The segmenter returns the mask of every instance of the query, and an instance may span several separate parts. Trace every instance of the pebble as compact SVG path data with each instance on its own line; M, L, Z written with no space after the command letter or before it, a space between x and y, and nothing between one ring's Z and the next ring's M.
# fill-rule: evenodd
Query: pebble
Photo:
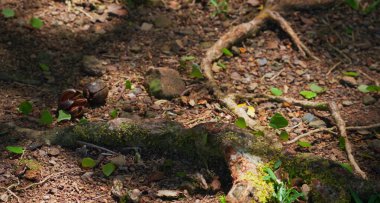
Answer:
M143 31L148 31L152 29L153 28L153 24L147 23L144 22L141 26L140 29Z
M362 100L363 102L363 104L368 105L370 105L376 103L377 100L373 97L369 95L365 95Z
M318 120L311 121L309 124L309 126L317 129L318 128L326 127L326 123L322 120L318 119Z
M49 200L50 199L50 195L44 195L43 198L43 200Z
M257 62L259 66L265 66L268 62L266 58L258 58L260 59L256 59L256 63Z
M345 100L342 102L343 106L349 106L353 105L353 102L348 100Z
M241 75L239 73L235 72L234 71L231 75L231 79L236 80L241 80Z

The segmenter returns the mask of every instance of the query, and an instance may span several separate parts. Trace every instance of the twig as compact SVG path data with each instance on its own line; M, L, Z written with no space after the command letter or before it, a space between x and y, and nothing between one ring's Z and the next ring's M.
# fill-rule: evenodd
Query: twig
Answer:
M283 69L282 69L276 74L271 78L269 79L272 80L273 80L279 76L285 69L284 67Z
M330 73L331 74L332 71L336 69L335 68L339 66L342 62L343 61L339 61L339 62L333 65L329 70L326 75L327 77Z
M331 112L333 118L335 119L336 123L337 126L340 133L340 136L344 138L345 142L345 147L348 158L350 162L353 166L355 170L363 179L367 179L367 176L365 172L361 170L354 157L352 153L352 149L351 144L348 138L346 131L346 127L345 123L340 114L336 103L334 102L329 102L329 108Z
M334 134L338 134L332 131L333 130L336 128L334 127L330 128L321 128L309 131L309 132L302 134L289 141L283 143L286 144L291 144L296 142L300 139L307 136L311 135L318 132L324 131Z
M365 126L351 126L345 128L348 130L358 130L369 129L380 128L380 123L376 123L378 124L374 124Z
M76 141L78 144L85 145L89 147L95 148L108 152L112 154L117 154L117 152L115 152L106 148L90 143L89 143L82 141Z
M55 176L58 176L64 173L69 172L67 171L60 171L62 172L58 172L50 175L46 177L42 180L36 183L29 184L29 185L23 188L17 189L19 191L24 191L34 186L39 185L44 183L50 179Z

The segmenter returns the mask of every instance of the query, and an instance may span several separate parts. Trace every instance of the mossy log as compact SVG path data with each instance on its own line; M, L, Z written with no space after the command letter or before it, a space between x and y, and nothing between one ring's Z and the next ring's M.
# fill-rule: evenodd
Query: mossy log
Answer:
M282 161L282 170L287 173L303 179L311 188L308 198L308 202L350 202L350 190L355 191L364 199L380 191L380 184L364 180L347 171L338 163L309 155L297 156L290 156L282 153L282 146L268 130L264 136L256 136L251 131L239 129L232 125L221 123L204 123L189 129L176 122L159 120L134 120L119 118L106 123L91 123L62 128L40 133L27 133L38 139L43 139L53 144L57 144L68 147L75 147L78 141L84 141L114 149L126 147L137 147L147 148L151 151L176 153L185 158L203 160L208 162L217 160L225 162L231 173L233 184L227 196L229 202L270 202L272 197L273 185L262 178L267 175L263 169L272 165L277 159Z

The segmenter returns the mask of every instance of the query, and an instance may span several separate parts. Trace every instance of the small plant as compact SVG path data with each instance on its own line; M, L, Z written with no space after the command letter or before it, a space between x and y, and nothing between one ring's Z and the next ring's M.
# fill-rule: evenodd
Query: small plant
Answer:
M113 119L117 118L118 114L118 110L116 109L112 109L114 110L111 110L109 114L112 119Z
M277 178L273 171L269 167L264 169L266 171L268 175L264 177L264 180L268 181L273 182L274 186L274 191L273 198L274 198L276 202L286 203L290 203L294 202L299 198L304 196L303 193L298 192L296 189L292 188L288 188L288 187L285 183L278 179Z
M215 8L215 10L212 14L212 16L215 16L221 14L226 14L228 10L228 4L227 0L211 0L209 1L211 5Z
M131 90L132 88L132 82L129 80L125 80L125 88Z
M276 113L270 120L269 126L270 126L275 129L278 129L283 128L287 126L288 126L288 122L286 118L283 117L280 113Z
M40 29L44 24L42 20L36 17L32 17L30 21L30 25L34 28L36 29Z
M20 104L18 107L18 111L25 115L29 115L32 111L32 105L29 101L25 101L21 103Z
M192 71L190 75L193 79L194 78L200 79L204 78L204 77L198 64L193 64L192 69Z
M227 203L226 196L225 195L221 195L220 197L219 195L219 202L222 203Z
M270 87L272 88L270 90L273 95L277 96L281 96L283 94L282 90L279 89L274 87Z
M68 113L62 110L59 110L59 114L58 117L57 122L60 122L66 120L71 120L72 117L71 114Z
M109 176L115 171L116 167L113 163L108 163L104 165L103 164L102 170L103 174L108 177Z
M94 168L96 165L96 163L94 159L87 157L85 158L83 158L81 162L81 166L84 168Z
M7 146L6 149L11 152L17 154L23 154L24 152L24 151L23 147L15 146Z
M224 55L230 57L234 56L233 55L233 54L229 49L225 48L224 48L221 50Z
M240 117L235 121L235 125L240 128L246 128L247 126L247 125L244 118Z
M45 110L42 111L40 117L40 123L43 125L49 125L53 123L53 117L49 111L45 109Z
M15 16L15 13L13 9L8 8L4 8L1 13L2 13L2 15L6 18L11 18Z
M316 97L317 95L317 93L310 91L301 91L300 94L301 95L305 98L308 99L312 99Z

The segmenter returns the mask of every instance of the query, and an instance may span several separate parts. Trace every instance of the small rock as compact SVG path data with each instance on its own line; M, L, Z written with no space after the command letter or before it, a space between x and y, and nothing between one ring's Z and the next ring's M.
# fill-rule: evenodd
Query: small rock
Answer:
M257 0L248 0L247 3L254 7L261 5L259 4L261 3Z
M348 100L344 100L342 103L343 106L349 106L353 105L353 102Z
M176 190L158 190L156 195L159 197L174 198L179 198L182 193L180 191Z
M248 91L252 92L258 87L258 83L254 83L256 82L249 84L248 89Z
M353 87L357 86L358 83L357 82L355 78L353 77L348 76L344 76L340 81L342 84L347 85L351 87Z
M179 72L173 69L167 68L152 68L147 72L146 79L146 84L148 88L150 94L154 96L159 99L169 99L180 96L180 95L186 88L185 84L181 77L180 76Z
M302 117L302 121L306 123L309 123L315 120L316 120L316 118L313 114L307 113Z
M91 76L102 76L106 71L105 66L103 65L101 60L97 59L97 57L96 56L88 55L84 55L82 59L82 66L83 64L82 71L85 73Z
M28 180L34 181L38 181L40 178L40 171L38 170L27 170L24 175L24 179L25 178Z
M306 197L307 197L309 193L311 190L311 189L307 184L303 184L301 187L302 192L304 193Z
M92 175L95 173L93 172L85 172L81 177L82 180L85 181L89 182L93 182Z
M140 29L143 31L148 31L152 29L153 28L153 24L147 23L144 22L141 26Z
M172 23L170 19L171 18L166 17L168 16L162 15L158 15L158 17L157 15L153 21L154 25L159 28L165 28L169 27Z
M363 102L363 104L368 105L370 105L376 103L377 100L373 97L369 95L365 95L362 100Z
M3 202L8 202L9 197L10 196L6 194L8 193L4 193L0 196L0 200Z
M268 62L266 58L258 58L260 59L256 59L256 63L257 62L259 66L265 66Z
M309 126L317 129L318 128L326 127L326 123L322 120L318 119L318 120L311 121L309 124Z
M231 79L236 80L241 80L241 75L239 73L235 72L231 73Z
M121 155L114 157L110 159L110 162L114 164L119 167L125 166L127 164L126 157L124 155Z
M60 150L59 149L55 147L52 147L48 149L48 155L52 156L56 156L60 154Z
M43 200L49 200L50 199L50 195L44 195L43 198Z

